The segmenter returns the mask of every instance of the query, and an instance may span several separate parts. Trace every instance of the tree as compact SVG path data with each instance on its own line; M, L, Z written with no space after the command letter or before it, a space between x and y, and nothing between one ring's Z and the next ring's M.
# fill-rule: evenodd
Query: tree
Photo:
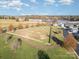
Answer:
M50 58L46 52L41 50L39 50L37 56L38 54L38 59L50 59Z
M2 15L1 17L0 15L0 19L3 19Z
M77 44L76 40L73 35L72 33L68 33L68 34L64 41L64 47L69 49L69 48L73 47L71 48L76 49Z

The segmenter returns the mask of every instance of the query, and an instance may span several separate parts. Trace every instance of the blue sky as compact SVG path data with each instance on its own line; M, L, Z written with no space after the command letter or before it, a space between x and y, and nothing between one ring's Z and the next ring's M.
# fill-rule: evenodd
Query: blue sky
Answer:
M19 15L79 15L79 0L0 0L0 15L16 15L14 16Z

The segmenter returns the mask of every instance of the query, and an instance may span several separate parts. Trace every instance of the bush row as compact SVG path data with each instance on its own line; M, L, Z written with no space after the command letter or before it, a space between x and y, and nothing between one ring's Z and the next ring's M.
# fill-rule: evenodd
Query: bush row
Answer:
M7 31L16 31L18 29L22 29L32 27L42 26L46 26L48 24L44 23L37 23L35 24L26 24L22 25L24 24L19 24L16 26L12 25L14 24L9 24L8 27L4 27L0 26L0 33L3 33Z

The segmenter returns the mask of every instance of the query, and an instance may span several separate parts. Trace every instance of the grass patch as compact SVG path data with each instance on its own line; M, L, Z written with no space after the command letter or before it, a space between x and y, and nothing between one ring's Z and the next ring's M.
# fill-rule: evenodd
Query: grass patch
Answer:
M9 48L9 44L6 44L5 41L6 38L4 37L9 35L6 34L1 34L0 37L0 59L40 59L38 57L38 53L39 49L31 47L31 46L26 43L28 42L23 41L22 46L16 50L16 53L12 50ZM68 54L66 50L64 48L58 47L54 47L56 48L51 48L45 49L47 50L42 49L40 50L46 52L46 53L49 57L51 59L76 59L74 55L72 54L73 55ZM12 38L12 40L14 40L18 37L15 37L15 39ZM37 43L37 45L38 45L38 44Z

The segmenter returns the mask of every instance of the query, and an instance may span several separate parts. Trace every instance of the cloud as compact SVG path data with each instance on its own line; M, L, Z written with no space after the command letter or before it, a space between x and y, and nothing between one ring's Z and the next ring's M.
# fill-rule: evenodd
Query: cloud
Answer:
M17 10L21 10L19 9L23 6L30 6L27 4L20 1L22 0L2 0L4 1L1 0L0 3L0 7L6 8L4 7L9 8L15 8Z
M45 5L49 6L47 5L52 5L57 1L53 0L45 0Z
M29 4L22 2L22 0L0 0L0 8L10 8L18 10L18 11L22 9L23 6L29 7L29 5L32 9L35 5L36 6L40 5L38 1L39 0L29 0ZM44 5L46 6L50 6L54 4L55 4L55 5L57 8L59 3L63 5L70 5L75 1L71 0L58 0L60 1L56 0L44 0ZM40 0L40 1L41 1L42 0Z
M64 5L70 5L75 1L71 0L60 0L59 2Z
M11 0L8 4L9 7L17 7L18 8L22 6L24 4L19 0L15 0L17 1L14 0L12 2Z
M38 4L37 0L30 0L30 6L37 6Z

